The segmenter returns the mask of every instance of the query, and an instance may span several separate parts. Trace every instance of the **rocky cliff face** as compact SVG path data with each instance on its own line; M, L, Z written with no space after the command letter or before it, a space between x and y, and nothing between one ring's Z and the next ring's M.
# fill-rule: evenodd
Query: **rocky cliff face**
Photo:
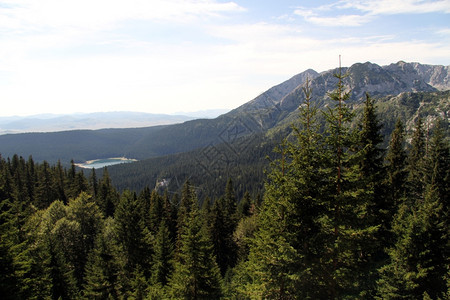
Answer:
M450 85L449 74L450 66L432 65L424 65L417 63L411 63L418 75L425 80L428 84L441 91L450 90Z
M381 66L368 62L355 64L348 68L342 68L340 71L348 76L344 79L344 83L351 91L350 101L357 102L363 98L366 92L375 97L379 96L396 95L406 92L425 92L442 91L450 89L449 76L449 66L442 66L424 65L417 63L406 63L402 61L386 66ZM338 73L339 69L335 69L324 72L320 74L312 80L310 85L313 91L312 99L317 102L319 106L324 105L328 97L328 93L334 90L338 81L334 74ZM294 110L305 99L300 85L295 88L280 101L282 110Z
M307 79L311 80L317 77L320 74L311 69L307 70L294 76L288 80L271 88L254 99L246 103L237 109L247 111L247 110L264 109L270 108L279 103L283 98L289 94L298 87L302 86L306 81Z

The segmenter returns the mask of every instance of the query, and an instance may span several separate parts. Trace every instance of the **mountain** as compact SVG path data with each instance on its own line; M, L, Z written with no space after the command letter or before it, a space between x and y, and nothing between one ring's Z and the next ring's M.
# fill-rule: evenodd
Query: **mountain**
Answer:
M0 117L0 134L13 133L36 132L51 132L67 130L82 129L124 128L143 127L181 123L195 118L195 113L192 113L192 116L180 115L155 114L135 112L98 112L96 113L81 113L65 115L38 115L23 117ZM199 115L203 115L203 112L199 112Z
M141 160L148 158L190 151L197 149L212 149L217 145L223 144L235 152L242 148L235 145L240 141L245 145L252 141L253 137L276 130L285 130L297 114L296 110L304 98L302 90L307 78L313 91L312 98L320 108L330 104L327 94L336 87L337 79L334 75L339 69L335 69L319 73L309 69L268 90L254 99L235 109L214 119L197 119L178 124L143 128L70 131L54 133L0 135L0 153L4 156L10 156L16 153L25 157L32 154L36 161L46 160L52 162L59 159L64 163L73 159L77 162L106 157L124 156ZM368 62L355 64L348 68L341 68L347 75L344 82L351 90L350 105L358 106L366 91L376 98L391 96L397 96L402 93L438 93L449 88L449 66L435 66L401 62L384 66ZM448 101L443 101L444 105L441 110L448 111ZM439 97L447 97L439 93Z
M199 198L209 197L214 198L222 192L228 178L233 178L239 198L247 191L256 199L263 189L264 173L269 167L270 160L278 156L273 150L292 131L291 124L298 121L297 112L293 112L284 120L270 130L240 137L230 142L207 146L187 152L146 159L136 163L119 165L107 167L114 186L122 190L128 188L134 190L140 190L147 186L152 188L160 181L169 182L166 186L170 192L179 191L183 183L187 180L196 185ZM383 125L381 132L385 137L385 147L399 117L405 123L408 137L412 136L415 121L419 117L423 118L429 130L438 116L447 120L450 107L450 90L446 91L426 92L404 92L397 95L391 95L377 98L376 104L379 118ZM364 108L362 102L354 105L355 116L354 127L360 119Z
M406 63L402 61L385 66L381 66L369 62L363 63L357 63L348 68L342 68L342 73L349 75L344 79L344 83L351 91L350 101L354 102L362 99L366 92L375 97L391 95L396 95L405 92L425 92L442 91L450 89L449 74L449 66L440 66L424 65L417 63ZM327 94L335 88L338 80L334 75L339 71L335 69L330 71L322 72L312 80L310 85L313 91L312 98L323 106L327 98ZM295 89L281 101L281 106L283 110L291 110L296 108L305 99L300 86Z

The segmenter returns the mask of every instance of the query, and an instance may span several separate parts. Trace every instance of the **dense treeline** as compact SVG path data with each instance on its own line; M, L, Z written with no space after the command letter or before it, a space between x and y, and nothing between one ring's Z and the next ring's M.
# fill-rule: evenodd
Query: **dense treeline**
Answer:
M448 213L450 160L447 123L437 121L432 131L425 131L423 121L418 118L412 137L405 136L404 123L397 121L387 149L382 147L383 138L374 100L367 95L362 117L355 124L353 111L346 105L348 93L342 83L343 75L338 74L339 84L330 97L336 104L321 112L312 105L308 85L304 90L306 101L300 108L300 123L277 149L278 159L272 161L262 201L246 193L238 195L232 179L228 180L222 198L198 200L195 186L186 181L179 195L147 188L138 193L127 190L119 193L112 184L106 169L99 180L94 171L88 178L74 167L65 170L60 164L35 163L31 157L27 160L16 155L9 159L0 158L0 293L4 299L146 299L445 299L449 298L449 218ZM323 116L326 120L325 129L316 121ZM406 148L406 138L412 140Z
M254 134L250 136L242 137L232 144L225 143L214 145L188 152L149 159L135 163L107 167L113 185L120 191L130 189L138 192L146 187L157 188L162 192L166 189L171 193L179 192L187 179L196 186L197 196L201 201L207 197L213 198L220 196L229 177L233 178L234 185L238 199L242 198L245 192L249 192L256 199L261 193L264 187L265 170L269 166L267 156L274 158L273 149L280 138L267 139L263 134ZM167 183L163 186L157 184L163 181Z

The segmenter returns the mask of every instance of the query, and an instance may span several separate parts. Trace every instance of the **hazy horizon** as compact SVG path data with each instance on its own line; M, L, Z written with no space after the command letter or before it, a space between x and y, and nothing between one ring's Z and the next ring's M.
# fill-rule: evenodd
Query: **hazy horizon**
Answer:
M25 116L46 113L66 114L75 112L130 111L171 114L182 111L195 111L220 108L233 109L251 100L269 88L307 69L321 72L338 67L338 57L342 54L342 66L368 61L381 65L402 61L441 65L450 65L450 28L448 20L450 1L446 0L365 0L305 1L197 0L105 1L70 0L62 2L49 0L36 1L24 0L0 0L0 95L3 105L0 116L20 115Z

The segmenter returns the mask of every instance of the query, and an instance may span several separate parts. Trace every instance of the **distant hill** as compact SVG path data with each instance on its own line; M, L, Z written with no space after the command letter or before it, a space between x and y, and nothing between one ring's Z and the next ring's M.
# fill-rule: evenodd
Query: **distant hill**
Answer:
M177 124L142 128L89 130L81 130L52 133L0 135L0 154L5 157L16 153L25 157L32 154L35 160L54 162L60 159L64 164L72 159L78 162L100 158L123 156L139 160L200 149L212 149L217 145L224 145L235 152L243 150L235 144L242 140L244 146L256 136L285 130L297 114L296 110L305 98L302 92L306 79L309 79L313 91L312 99L320 108L331 104L327 94L336 87L337 79L332 75L339 71L335 69L319 73L309 69L268 90L254 99L235 109L214 119L199 119ZM382 66L368 62L355 64L348 68L342 68L342 72L346 73L345 83L351 90L350 104L356 107L361 103L365 92L369 92L374 98L393 99L401 99L403 94L426 99L438 97L441 102L439 109L431 104L427 111L430 116L443 115L448 118L449 105L448 94L441 92L450 89L449 76L449 66L437 66L403 62ZM393 111L389 112L391 105L386 103L387 114L395 115L416 116L423 106L420 102L408 107L409 114Z
M181 123L185 121L195 119L195 112L191 116L183 115L153 114L149 113L131 112L120 111L120 112L79 113L66 115L59 115L47 114L22 117L0 117L0 134L13 133L40 132L49 132L73 130L87 129L122 128L128 128L145 127ZM199 115L203 115L200 111Z

